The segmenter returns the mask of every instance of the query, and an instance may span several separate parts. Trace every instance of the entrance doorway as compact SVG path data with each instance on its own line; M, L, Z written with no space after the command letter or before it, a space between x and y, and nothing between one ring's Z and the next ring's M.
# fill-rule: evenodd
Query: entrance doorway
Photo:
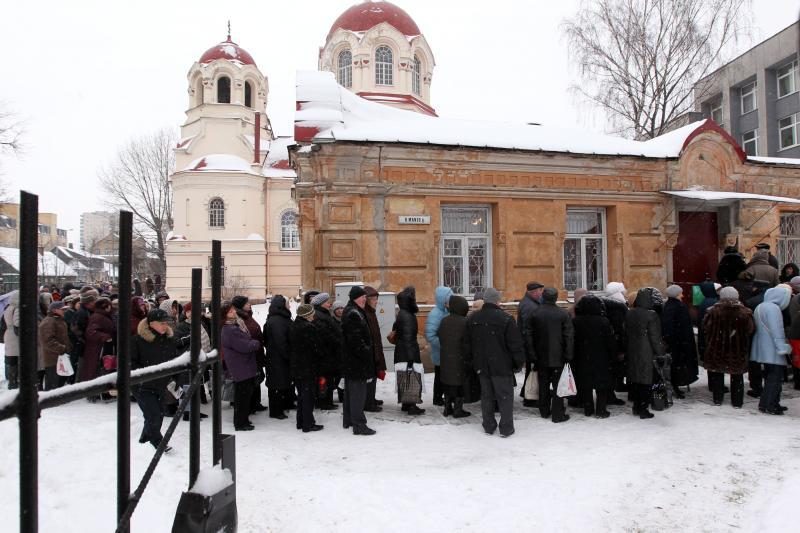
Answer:
M702 282L707 278L714 279L718 262L718 255L719 251L718 242L719 237L717 216L717 212L679 212L679 230L677 244L673 251L673 282L683 288L684 296L690 301L693 286Z

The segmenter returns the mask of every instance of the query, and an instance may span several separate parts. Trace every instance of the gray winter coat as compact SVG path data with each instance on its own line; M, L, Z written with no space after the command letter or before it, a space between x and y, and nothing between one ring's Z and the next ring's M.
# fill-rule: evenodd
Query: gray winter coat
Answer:
M654 363L655 357L664 356L664 348L662 343L661 322L659 315L653 310L655 305L652 293L653 289L646 288L639 291L635 300L633 309L629 310L626 317L627 351L628 377L631 382L639 384L653 384Z
M764 250L760 250L753 255L753 256L747 267L746 272L752 272L755 282L759 281L767 283L769 287L775 287L779 282L779 271L769 263L769 253Z
M5 356L10 357L19 357L19 337L17 332L19 327L19 291L14 291L5 310L3 315L6 322L7 329L4 336L5 352Z

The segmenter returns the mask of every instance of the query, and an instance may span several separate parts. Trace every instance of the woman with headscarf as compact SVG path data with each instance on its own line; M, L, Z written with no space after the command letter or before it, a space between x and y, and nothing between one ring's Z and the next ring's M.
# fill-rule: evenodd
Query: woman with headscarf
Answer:
M654 416L648 409L650 401L650 391L653 383L654 365L656 359L664 356L664 348L662 342L661 322L657 309L661 308L662 298L657 289L645 288L639 290L634 301L633 308L627 313L626 320L628 375L631 385L631 396L634 403L633 414L638 415L642 419L648 419Z
M131 300L130 327L131 336L137 335L138 327L142 320L147 317L148 309L147 305L142 296L134 296Z
M256 382L257 369L256 352L260 345L257 340L252 339L246 326L237 313L237 309L229 302L225 302L221 308L221 318L223 325L221 332L221 343L225 356L226 367L234 383L234 427L236 431L249 431L255 429L249 418L251 411L251 399Z
M664 306L661 318L662 322L662 333L667 352L672 355L671 372L671 380L675 396L681 399L685 398L685 394L680 390L680 386L688 386L698 380L698 366L694 332L688 308L681 298L683 291L679 285L671 285L665 290L668 299Z
M440 374L444 395L445 407L443 415L458 418L466 417L471 414L463 409L465 376L467 364L463 352L462 345L466 330L467 320L466 316L469 309L469 305L466 299L457 295L452 295L449 301L450 314L441 321L437 335L440 342Z
M290 370L290 358L289 333L292 322L291 314L284 296L276 295L270 303L267 319L264 326L263 333L267 350L267 379L269 411L269 417L284 420L287 416L284 411L293 407L292 381Z
M394 359L394 363L406 363L410 365L421 363L420 350L417 338L418 326L416 314L419 310L416 301L416 295L414 286L410 286L403 289L397 296L397 304L399 308L395 322L396 340ZM423 414L425 410L412 403L402 403L402 410L411 415L418 415ZM432 332L432 336L436 337L438 346L438 338L437 334L439 323L436 323L436 330Z
M263 330L253 318L252 307L247 296L241 295L237 295L232 298L231 303L236 309L238 315L245 325L252 339L257 341L259 345L255 352L258 369L257 377L251 398L252 402L251 409L251 414L267 410L266 406L262 405L261 400L261 384L265 378L264 368L266 367L266 360L264 342Z
M786 355L791 353L791 346L786 342L782 312L789 305L790 297L789 292L781 287L774 287L766 291L763 302L756 309L754 313L754 319L756 331L752 344L750 354L750 360L764 365L764 387L760 397L759 406L759 411L775 415L782 415L785 408L779 404L784 371L787 364Z

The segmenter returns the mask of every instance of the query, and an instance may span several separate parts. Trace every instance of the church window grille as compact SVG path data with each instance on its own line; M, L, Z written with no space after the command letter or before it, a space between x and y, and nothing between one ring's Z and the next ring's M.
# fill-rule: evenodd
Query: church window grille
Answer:
M391 49L387 46L379 46L375 53L375 81L376 85L393 85L393 54Z
M338 57L338 83L342 86L348 88L352 88L352 54L350 50L343 50Z
M209 203L209 226L212 227L223 228L225 225L225 208L223 200L219 198L214 198Z
M281 249L286 250L299 250L299 231L297 221L297 212L293 210L287 210L281 216Z

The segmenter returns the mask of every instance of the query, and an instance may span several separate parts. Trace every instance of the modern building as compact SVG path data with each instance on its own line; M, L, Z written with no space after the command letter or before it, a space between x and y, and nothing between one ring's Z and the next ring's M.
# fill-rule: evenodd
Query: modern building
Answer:
M80 227L80 246L82 250L86 250L92 253L98 253L93 249L97 242L116 231L119 213L103 211L96 211L94 212L85 212L81 214Z
M758 156L788 158L800 158L800 76L798 72L798 46L800 42L800 22L795 22L780 32L759 44L696 83L694 90L695 94L696 110L719 124L740 144L748 156Z
M68 231L58 227L57 214L40 212L38 216L38 242L40 250L49 250L57 246L68 246ZM0 203L0 246L14 248L19 248L19 234L18 230L20 210L19 203Z

